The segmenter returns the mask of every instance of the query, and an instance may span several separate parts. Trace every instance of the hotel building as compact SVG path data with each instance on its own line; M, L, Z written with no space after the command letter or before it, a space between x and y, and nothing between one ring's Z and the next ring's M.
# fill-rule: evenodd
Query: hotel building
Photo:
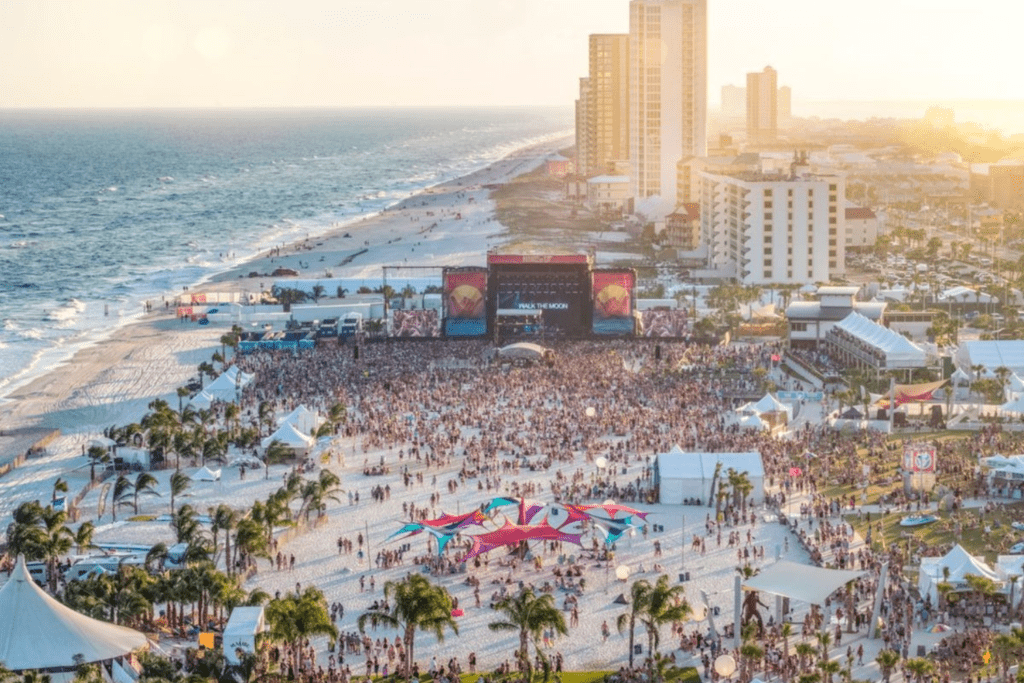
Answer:
M581 142L587 147L579 153L579 157L586 160L586 165L580 167L579 172L586 176L611 173L613 168L612 162L629 160L629 70L628 66L629 50L629 34L596 34L589 37L589 76L586 80L587 94L586 119L581 123L586 131ZM581 82L581 100L583 87Z
M769 66L762 72L748 73L746 92L747 134L748 143L757 144L774 142L777 137L778 104L777 99L777 72Z
M729 174L701 173L701 199L700 214L702 243L708 246L708 267L745 285L826 283L845 273L845 182L842 177L809 174L807 167L795 164L793 173L788 175L748 172Z
M678 161L691 156L706 157L707 95L707 23L706 0L630 0L629 113L630 191L638 202L650 197L660 197L667 214L679 204L676 194Z

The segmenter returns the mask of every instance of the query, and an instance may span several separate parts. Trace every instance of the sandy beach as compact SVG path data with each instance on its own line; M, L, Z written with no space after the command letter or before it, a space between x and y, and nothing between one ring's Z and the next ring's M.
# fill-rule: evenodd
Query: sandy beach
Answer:
M190 290L257 292L287 278L270 278L269 273L280 267L297 271L296 281L328 278L381 278L383 265L445 266L482 265L488 249L499 246L505 228L495 220L487 186L500 184L536 167L546 157L565 145L566 139L529 146L472 174L426 189L379 214L342 225L317 238L279 246L279 255L268 253L230 269ZM196 374L196 367L220 348L219 339L226 329L181 324L170 310L158 307L145 320L121 327L108 339L82 351L47 374L10 394L0 405L0 421L6 429L41 427L60 429L64 434L97 432L114 424L121 425L138 420L155 397L176 401L175 390ZM263 277L247 277L252 272L268 274Z

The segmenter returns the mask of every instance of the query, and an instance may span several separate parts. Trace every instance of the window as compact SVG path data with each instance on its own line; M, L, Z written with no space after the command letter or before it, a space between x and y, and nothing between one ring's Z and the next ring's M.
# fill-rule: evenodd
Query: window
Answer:
M791 323L791 330L797 332L805 332L807 329L807 323L797 323L793 322L795 323Z

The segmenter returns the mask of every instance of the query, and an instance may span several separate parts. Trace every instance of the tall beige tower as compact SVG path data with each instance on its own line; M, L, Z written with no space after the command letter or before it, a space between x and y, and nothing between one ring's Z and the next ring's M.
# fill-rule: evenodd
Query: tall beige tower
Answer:
M586 176L609 173L610 161L629 161L629 34L594 34L589 37L589 71L588 84L589 90L588 119L586 123L589 147L581 157L586 157L588 164L579 171Z
M670 213L678 205L676 171L678 161L691 156L707 156L707 0L630 0L630 60L629 64L631 192L639 203L650 197L661 197L660 209Z
M747 134L748 142L755 143L766 143L775 141L777 137L778 109L777 98L777 72L768 65L763 72L747 73Z
M576 101L575 106L576 138L576 151L577 157L576 161L577 173L586 176L592 164L590 156L593 146L592 141L594 132L591 127L591 89L589 77L580 78L579 89L579 97Z

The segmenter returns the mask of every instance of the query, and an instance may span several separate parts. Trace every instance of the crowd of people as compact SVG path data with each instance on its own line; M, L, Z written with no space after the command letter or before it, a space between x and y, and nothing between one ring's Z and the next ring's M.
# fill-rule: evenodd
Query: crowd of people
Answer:
M780 440L767 432L742 430L726 418L739 396L762 390L753 370L773 367L782 351L777 344L713 346L663 341L658 346L628 341L560 341L553 344L554 364L512 365L493 360L484 341L433 341L429 343L384 342L364 345L358 357L345 345L326 345L308 353L268 352L239 358L239 366L257 378L242 394L242 415L257 424L261 403L280 413L302 405L325 412L337 403L346 406L346 420L336 426L356 463L372 451L385 450L389 456L364 467L366 477L394 471L406 488L430 484L429 507L401 506L409 520L434 518L470 491L529 497L544 496L565 504L611 497L622 502L655 500L653 457L678 445L685 451L760 452L764 464L767 506L788 515L795 542L804 545L816 565L865 571L848 595L825 607L837 620L832 643L841 645L845 628L864 631L885 565L888 569L881 602L886 646L908 656L914 615L920 613L902 571L906 548L893 545L879 552L863 542L841 516L856 509L858 500L823 496L819 491L830 485L853 485L878 472L892 455L882 436L868 432L840 434L809 424ZM716 519L708 518L704 537L693 537L693 549L703 553L712 542L736 548L737 569L763 564L765 553L755 534L757 518L744 501L728 500ZM542 591L567 590L567 574L545 583L546 572L567 558L559 543L539 550L533 567L538 576L522 578L527 566L512 560L477 560L467 582L492 568L493 602L518 585ZM939 472L963 474L964 484L956 496L984 495L984 482L972 476L971 461L980 452L1007 446L1007 436L984 431L966 446L939 444ZM457 559L466 545L452 542L442 556L379 550L373 562L382 569L410 562L429 566L435 575L466 572ZM763 637L768 655L762 664L769 676L793 672L800 663L795 654L785 656L779 646L781 625L770 619ZM675 631L681 650L701 662L724 648L720 635L679 627ZM820 630L824 614L813 609L804 616L801 632L809 639ZM391 664L391 644L382 655L365 653L368 676ZM522 471L552 471L546 483L518 480ZM374 488L373 501L383 505L391 496L384 483ZM570 582L573 593L585 591L586 573ZM893 482L892 505L900 505L902 487ZM339 552L351 552L351 542L339 538ZM566 602L568 615L578 620L577 605ZM863 651L849 647L848 658L863 659ZM628 681L633 673L624 669L619 676Z

